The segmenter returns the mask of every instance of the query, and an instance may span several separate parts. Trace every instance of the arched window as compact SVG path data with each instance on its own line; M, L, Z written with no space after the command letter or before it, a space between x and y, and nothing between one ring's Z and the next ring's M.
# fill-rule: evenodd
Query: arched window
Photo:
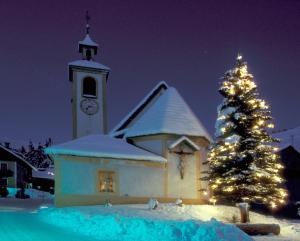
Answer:
M83 96L90 97L96 97L97 95L97 85L96 80L90 77L87 77L83 79Z
M90 49L87 49L86 52L86 58L87 60L91 60L92 56L92 53Z

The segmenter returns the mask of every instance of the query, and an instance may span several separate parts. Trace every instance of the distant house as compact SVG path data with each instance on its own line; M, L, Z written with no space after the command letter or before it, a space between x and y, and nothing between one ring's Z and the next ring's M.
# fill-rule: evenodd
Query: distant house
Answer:
M4 146L0 144L0 185L3 186L20 188L21 187L25 184L31 183L32 181L32 170L37 171L37 169L33 166L20 155L19 155L15 152L9 148L8 144Z
M40 168L37 170L33 170L32 173L32 187L35 189L42 190L47 192L54 193L54 177L55 175L54 168L55 167L51 166L47 168Z
M300 184L300 126L295 128L286 130L275 133L273 136L280 139L280 151L281 159L285 166L284 172L283 173L286 180L286 186L289 192L289 202L293 203L300 200L300 194L299 190Z

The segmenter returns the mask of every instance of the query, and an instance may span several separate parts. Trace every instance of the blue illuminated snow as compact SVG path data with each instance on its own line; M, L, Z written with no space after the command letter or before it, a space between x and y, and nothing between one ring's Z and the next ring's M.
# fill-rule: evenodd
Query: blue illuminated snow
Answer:
M198 240L205 241L222 241L229 240L233 241L244 240L253 240L251 238L232 225L224 224L213 219L207 222L191 220L184 221L164 220L156 220L138 217L127 217L109 214L109 215L102 214L92 215L85 215L78 211L72 208L64 209L58 209L51 208L40 210L38 214L44 222L66 229L71 230L76 233L98 240L122 240L127 241L131 240L148 241L166 240L171 241L194 241Z
M0 210L0 241L94 241L98 240L105 241L200 241L223 241L227 240L236 241L249 241L253 239L232 225L224 224L213 219L207 222L192 220L183 221L152 219L148 218L123 216L115 214L102 213L98 214L84 214L74 208L42 208L37 211L31 212L26 211L18 212L4 212Z

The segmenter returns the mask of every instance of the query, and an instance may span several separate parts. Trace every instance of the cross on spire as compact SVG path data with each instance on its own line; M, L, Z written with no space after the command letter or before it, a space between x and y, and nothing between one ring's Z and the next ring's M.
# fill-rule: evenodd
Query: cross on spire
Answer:
M78 46L79 52L83 54L82 55L83 59L88 60L92 60L95 55L97 54L98 44L92 40L89 34L90 32L90 23L89 25L90 19L91 19L88 11L87 10L85 15L86 25L86 31L85 38L81 41L79 41Z
M85 18L86 20L86 34L89 34L90 28L89 22L90 20L89 12L87 10L86 12Z

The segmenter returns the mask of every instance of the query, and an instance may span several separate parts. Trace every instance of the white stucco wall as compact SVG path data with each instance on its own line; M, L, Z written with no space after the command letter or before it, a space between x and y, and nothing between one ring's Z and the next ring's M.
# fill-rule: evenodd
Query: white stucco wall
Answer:
M118 177L119 181L119 188L120 196L145 197L163 197L164 168L130 165L126 164L118 160L112 160L108 163L105 163L99 160L99 162L82 162L76 161L60 160L61 186L61 194L81 194L92 195L99 194L98 189L98 171L105 170L115 171L115 173Z
M204 166L203 162L207 161L207 157L208 149L203 147L200 150L201 158L200 156L201 160L200 165L201 171L208 171L209 169L209 168L208 164L205 164ZM208 181L201 181L201 187L202 189L206 189L208 192L209 188L208 185ZM207 174L200 173L200 177L202 177L207 176ZM209 198L208 194L207 196L205 196L206 199L210 199Z
M77 136L79 137L91 134L104 134L103 123L103 96L102 81L104 81L104 77L102 73L89 73L77 71L74 71L75 78L76 82L76 94L77 98L73 97L73 100L77 100L75 104L76 108ZM93 100L97 101L99 109L97 113L93 115L87 115L82 111L80 106L81 102L84 98L82 95L82 80L89 76L97 80L98 96Z
M163 197L164 193L164 169L160 168L142 167L122 166L119 172L120 184L120 195L122 196L126 195L137 197Z
M60 169L61 177L61 194L94 194L97 187L94 183L96 173L95 172L95 165L85 162L72 162L61 160L60 163L61 171Z
M197 198L198 193L197 189L196 162L197 161L196 155L188 155L184 157L185 164L184 177L182 180L180 174L178 167L179 163L179 156L173 153L169 153L168 171L168 196L175 198Z

